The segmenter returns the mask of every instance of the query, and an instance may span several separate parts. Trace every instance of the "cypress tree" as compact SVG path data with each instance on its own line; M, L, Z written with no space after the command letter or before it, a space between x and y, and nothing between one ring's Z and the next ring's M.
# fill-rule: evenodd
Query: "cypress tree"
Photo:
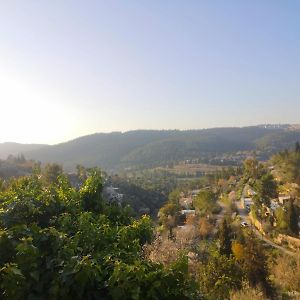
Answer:
M299 232L298 218L299 218L297 210L293 202L293 200L290 200L288 205L287 216L288 229L291 234L298 236Z
M300 146L299 142L296 142L295 148L295 152L298 153L300 153Z
M219 232L220 253L220 254L225 255L229 257L232 253L231 245L232 247L231 238L231 229L226 220L227 219L223 219L223 221L220 227Z

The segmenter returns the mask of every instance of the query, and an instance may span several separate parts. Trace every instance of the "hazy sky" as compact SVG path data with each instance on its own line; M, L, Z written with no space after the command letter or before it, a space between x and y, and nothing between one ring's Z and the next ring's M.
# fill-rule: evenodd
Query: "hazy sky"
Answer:
M82 135L96 132L125 131L133 129L182 129L250 125L262 123L300 123L300 1L296 0L206 1L173 0L129 1L94 1L54 0L48 1L0 0L0 98L1 110L0 123L1 129L0 142L7 141L46 143L57 143Z

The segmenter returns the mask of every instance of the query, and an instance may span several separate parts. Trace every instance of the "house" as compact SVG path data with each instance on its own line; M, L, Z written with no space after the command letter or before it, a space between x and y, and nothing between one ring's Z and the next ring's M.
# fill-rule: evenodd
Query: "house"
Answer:
M283 194L279 194L279 195L278 199L281 204L285 204L287 202L291 199L291 196L289 195Z
M250 209L250 206L254 204L253 199L249 197L242 197L241 200L242 204L241 202L243 208L246 209Z
M124 195L120 193L118 193L119 188L111 187L113 186L109 186L105 188L104 191L106 193L107 197L110 202L117 202L119 205L122 202Z
M272 211L274 211L278 208L280 207L280 203L276 200L274 199L270 201L270 207Z
M187 197L189 198L182 198L179 200L181 207L182 207L186 209L190 209L192 206L193 201L191 197Z
M249 197L256 195L256 193L250 186L247 191L248 196L251 196Z
M185 216L190 215L195 215L195 210L188 209L186 210L181 210L181 214L183 215L187 215Z
M195 197L199 194L200 190L201 189L194 189L196 190L192 190L191 193L192 197Z

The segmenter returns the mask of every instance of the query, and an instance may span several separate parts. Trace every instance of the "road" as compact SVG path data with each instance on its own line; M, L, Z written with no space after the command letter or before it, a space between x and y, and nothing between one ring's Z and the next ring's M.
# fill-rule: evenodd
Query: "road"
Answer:
M298 254L296 253L291 251L273 242L262 234L259 230L258 231L254 225L251 225L252 232L253 231L256 235L256 236L270 246L278 249L288 255L292 256L296 256ZM245 209L241 207L241 202L240 200L237 204L238 211L242 221L246 222L247 224L251 224L251 222Z

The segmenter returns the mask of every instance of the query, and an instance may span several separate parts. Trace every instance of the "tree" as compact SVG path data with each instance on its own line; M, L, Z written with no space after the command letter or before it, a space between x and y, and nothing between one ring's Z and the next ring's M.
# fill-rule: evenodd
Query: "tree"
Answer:
M86 180L88 176L87 177L87 172L84 166L77 164L76 167L77 174L78 178L82 181L85 181Z
M287 225L289 233L298 237L299 235L299 226L298 224L299 214L294 204L294 200L290 200L288 204L287 213Z
M268 207L270 206L270 201L271 199L276 197L277 195L277 185L272 174L268 173L266 173L256 180L254 186L257 194L255 195L254 199L257 203L257 204L261 205L263 204Z
M232 248L231 250L232 245L231 240L231 231L230 227L227 222L225 218L224 218L222 222L219 230L218 235L220 246L219 250L221 255L225 255L229 257L232 253Z
M84 210L88 211L97 212L102 212L103 208L103 200L102 195L103 185L101 171L98 169L93 169L91 172L92 174L84 183L79 192L80 192L80 196L82 204Z
M217 204L216 203L217 199L217 195L213 192L210 190L202 190L193 201L193 204L197 212L203 214L212 213L213 209L216 208Z
M296 142L295 147L295 151L296 153L300 153L300 146L299 142Z
M286 231L288 228L287 215L285 209L282 207L278 207L275 211L275 215L276 219L277 227L279 230Z
M169 238L173 238L173 228L176 227L179 217L179 208L180 210L179 204L171 203L173 202L169 202L166 204L160 209L158 214L160 222L165 228L169 230Z
M51 164L47 164L44 169L43 171L43 175L45 182L49 184L53 183L57 183L58 179L59 176L63 174L63 170L62 166L55 163Z
M195 284L188 274L188 261L186 256L167 267L144 259L142 248L145 242L150 243L153 235L153 226L150 218L146 216L136 220L120 217L116 223L115 213L111 214L110 210L115 208L102 201L101 195L102 187L102 180L100 170L94 170L79 192L71 188L63 176L59 177L56 183L49 186L40 176L33 176L12 181L6 190L0 193L0 298L5 300L14 299L70 299L74 300L89 299L199 299ZM122 206L119 213L122 214Z
M169 230L169 238L173 238L173 228L177 226L179 219L180 213L179 215L180 207L179 202L180 194L179 190L174 190L169 194L168 201L165 205L161 207L158 214L160 222L163 226Z
M241 263L242 268L251 287L254 287L258 285L262 286L266 295L269 296L273 293L272 287L268 279L269 273L267 262L267 258L264 250L261 244L257 240L252 232L247 236L245 241L243 257Z
M204 239L208 237L213 231L213 226L206 217L202 217L199 222L199 233L200 237Z
M216 253L212 253L207 263L202 265L199 269L199 273L198 277L201 289L206 297L205 299L228 299L231 290L233 290L241 288L242 280L243 278L241 269L238 266L233 258L229 258L223 255Z
M239 261L241 261L243 259L244 255L244 248L242 244L237 241L234 241L232 244L232 252L235 258Z
M250 179L254 179L254 180L258 178L262 175L263 171L263 166L258 162L256 158L249 158L244 161L244 178L246 182Z
M297 144L296 143L295 151L288 151L280 152L272 157L272 162L280 176L282 180L286 181L287 182L293 182L300 183L300 151Z

